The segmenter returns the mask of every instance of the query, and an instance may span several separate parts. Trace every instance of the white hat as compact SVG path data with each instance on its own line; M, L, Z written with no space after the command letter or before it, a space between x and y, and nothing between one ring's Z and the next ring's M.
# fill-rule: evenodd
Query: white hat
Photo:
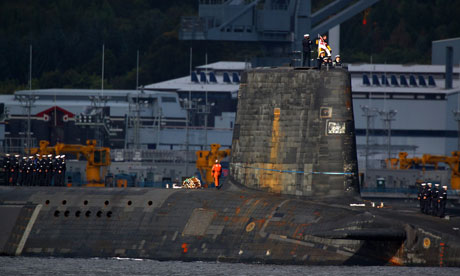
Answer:
M27 157L25 156L23 156L23 159L27 159Z
M430 182L427 184L430 186L433 184Z
M34 158L32 157L34 156L29 156L30 159Z
M16 158L20 156L21 155L17 154L15 156Z
M422 186L426 186L426 183L421 183Z
M439 186L438 182L437 184L436 182L435 186Z
M61 158L65 158L65 155L60 155Z
M52 157L52 154L48 154L48 157Z
M10 156L10 154L8 153L6 153L6 156Z
M58 159L60 158L60 155L56 155L55 158Z
M340 55L336 55L335 57L338 58L336 57L340 57Z
M441 186L445 189L447 189L447 186Z
M309 34L304 34L304 37L309 37Z

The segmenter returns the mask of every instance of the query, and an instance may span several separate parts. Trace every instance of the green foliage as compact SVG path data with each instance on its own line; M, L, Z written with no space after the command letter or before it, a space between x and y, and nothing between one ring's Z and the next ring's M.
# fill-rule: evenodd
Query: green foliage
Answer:
M62 87L81 88L100 88L101 82L102 46L105 45L105 88L134 89L136 85L136 54L140 51L139 85L148 84L189 74L189 50L193 46L193 66L204 64L207 52L209 63L221 60L249 60L256 55L264 55L265 49L262 44L213 41L179 41L178 36L180 17L197 13L197 1L175 0L131 0L53 0L41 1L19 0L0 0L0 93L10 93L20 89L28 88L29 64L29 45L33 45L33 80L32 85L33 89ZM363 13L356 16L341 25L341 52L346 62L369 62L372 56L373 62L392 63L429 63L431 59L431 41L460 36L460 20L456 20L460 12L460 0L437 0L433 1L411 0L381 0L370 9L366 25L362 25ZM315 11L333 0L314 0L311 8Z
M460 21L456 20L460 14L460 1L456 0L434 1L412 0L382 0L370 8L366 26L362 24L364 13L356 16L342 25L341 32L341 45L344 58L347 62L369 62L372 55L373 62L390 63L416 63L429 64L431 60L431 43L435 40L446 39L460 36Z

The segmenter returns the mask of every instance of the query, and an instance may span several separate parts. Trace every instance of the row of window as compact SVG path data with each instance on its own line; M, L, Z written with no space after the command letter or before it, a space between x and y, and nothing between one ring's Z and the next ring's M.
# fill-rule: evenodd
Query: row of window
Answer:
M201 72L197 73L198 72L192 72L191 77L191 81L197 83L206 83L210 82L213 83L217 83L217 80L214 72L209 72L209 80L207 77L205 72ZM223 75L223 82L226 83L239 83L240 79L238 73L234 72L231 75L232 77L230 78L230 74L228 72L224 72Z
M396 75L390 75L390 78L388 79L387 75L383 75L379 76L375 74L371 75L371 81L368 76L364 74L362 77L362 81L363 85L367 85L368 86L372 85L377 86L407 86L405 87L412 86L424 86L422 87L431 86L437 86L433 76L429 75L427 79L422 75L416 76L410 75L407 80L406 76L402 75L399 76L399 81Z

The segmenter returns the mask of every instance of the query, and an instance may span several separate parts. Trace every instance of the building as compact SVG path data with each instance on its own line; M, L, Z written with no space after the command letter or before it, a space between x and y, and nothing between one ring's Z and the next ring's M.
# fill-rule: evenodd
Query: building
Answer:
M197 66L190 76L183 77L153 84L147 85L143 89L165 92L174 92L178 94L182 102L185 109L187 109L187 102L191 99L190 108L191 122L192 126L205 126L205 119L207 115L207 126L232 129L234 121L227 115L221 115L224 113L235 113L237 105L237 97L240 81L240 76L242 72L250 67L250 63L242 62L222 61L206 65ZM226 125L222 125L223 116L229 118ZM219 117L219 122L214 121Z
M460 37L456 38L432 41L432 65L445 65L450 59L452 63L456 65L460 64Z
M6 123L0 125L0 140L5 150L19 152L27 147L27 122L30 121L30 146L36 146L39 140L49 140L52 144L59 142L81 144L87 139L98 139L99 144L111 147L113 152L112 158L119 161L188 162L195 160L194 151L204 149L211 143L219 143L224 148L230 148L233 131L241 73L250 67L249 63L223 61L196 67L188 76L147 85L139 90L111 90L53 89L18 91L13 95L0 96L0 101L4 103L7 112ZM460 117L460 68L454 66L450 84L444 65L348 64L351 79L359 166L360 171L384 167L383 159L397 156L398 152L405 151L411 155L420 156L424 154L450 155L459 145L458 124ZM176 172L170 178L178 177Z
M459 78L460 68L456 66L453 71L452 89L446 89L445 66L439 65L398 65L376 64L349 64L348 69L351 76L359 164L360 170L366 168L365 160L367 155L368 167L374 168L382 166L381 161L389 156L397 157L398 152L405 151L412 155L420 156L424 154L450 155L451 151L458 150L458 123L459 101L460 82Z
M52 145L58 142L73 144L84 144L87 139L96 139L99 145L115 148L169 148L179 145L182 141L163 138L158 130L166 129L171 132L178 128L184 128L186 124L186 112L180 108L178 95L156 91L128 90L98 90L76 89L44 89L16 91L14 95L0 95L0 100L5 103L7 114L4 127L5 133L1 140L6 151L21 152L27 147L37 146L39 140L48 140Z

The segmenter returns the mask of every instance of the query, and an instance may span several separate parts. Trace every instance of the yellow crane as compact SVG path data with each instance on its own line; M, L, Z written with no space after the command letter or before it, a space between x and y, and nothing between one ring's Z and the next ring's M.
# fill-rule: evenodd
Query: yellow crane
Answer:
M409 169L412 165L419 164L423 165L423 171L425 171L425 167L427 164L434 165L435 169L438 169L438 164L443 163L447 164L451 170L451 187L456 190L460 189L460 167L459 169L460 161L460 151L453 151L450 156L424 154L421 158L417 157L409 158L407 152L399 152L399 158L395 158L387 159L387 164L389 168L394 169Z
M104 147L96 147L97 143L96 140L87 140L86 145L57 143L55 146L50 146L48 141L42 139L39 143L39 148L31 148L29 153L33 154L37 153L41 155L50 154L58 155L65 154L75 154L78 160L82 154L87 159L86 170L86 178L87 182L86 186L97 187L105 187L104 178L107 166L109 166L111 162L110 157L110 148ZM101 176L101 168L103 168L102 177Z
M211 144L211 150L209 151L199 150L201 151L196 151L197 160L196 161L196 167L199 171L202 177L202 181L204 182L204 187L207 188L209 184L213 183L213 178L211 174L211 170L216 160L220 161L224 158L230 155L230 149L220 150L221 144Z

